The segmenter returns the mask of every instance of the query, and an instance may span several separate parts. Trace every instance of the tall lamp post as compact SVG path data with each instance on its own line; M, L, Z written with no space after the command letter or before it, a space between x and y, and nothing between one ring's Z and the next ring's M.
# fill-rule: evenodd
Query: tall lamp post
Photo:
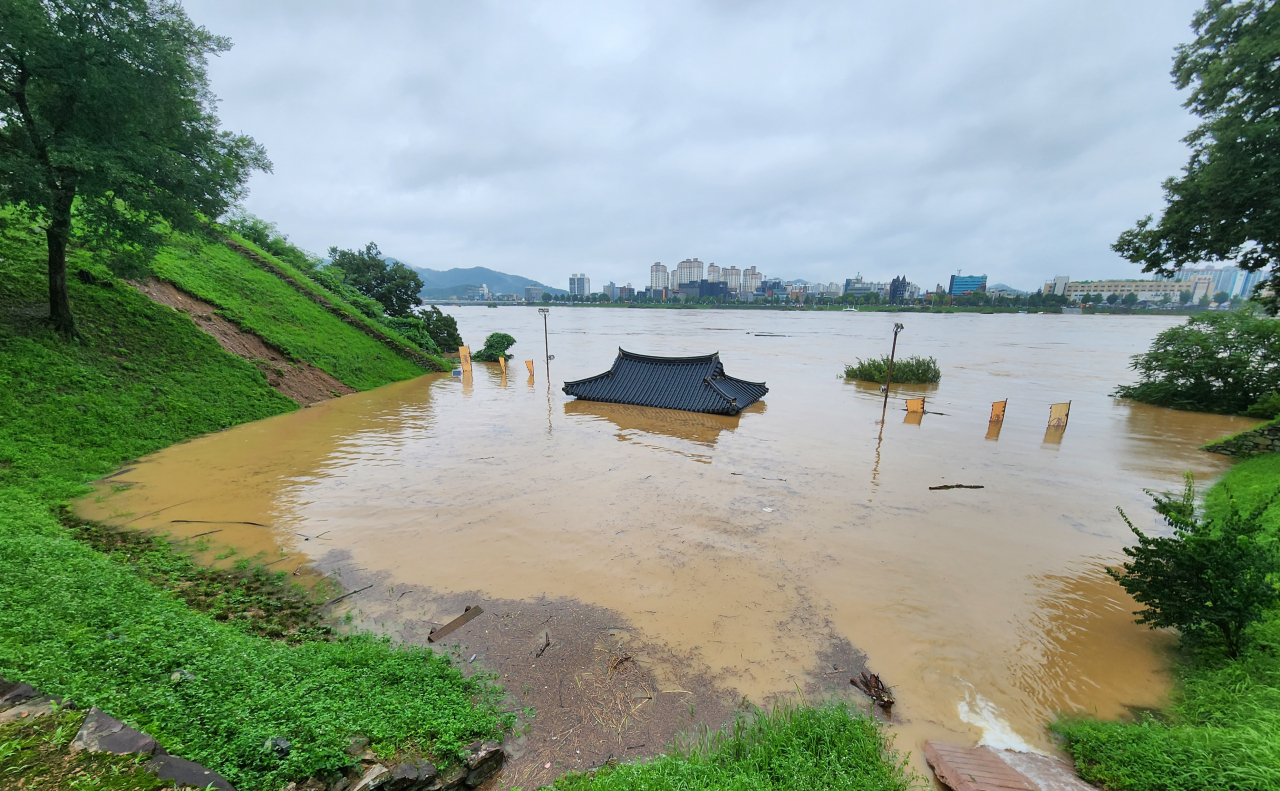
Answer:
M537 308L544 320L544 350L546 365L548 385L550 384L549 363L553 358L549 353L549 342L547 324L547 316L549 312L549 308Z
M891 355L887 371L886 382L882 389L884 392L884 401L883 410L887 410L887 402L889 395L889 385L891 384L894 359L896 352L896 341L899 333L904 329L904 325L900 323L895 323L893 329L893 342L891 348Z

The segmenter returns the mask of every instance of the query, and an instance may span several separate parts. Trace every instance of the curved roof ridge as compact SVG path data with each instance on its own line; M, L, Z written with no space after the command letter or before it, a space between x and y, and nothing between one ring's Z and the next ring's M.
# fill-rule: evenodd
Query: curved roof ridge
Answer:
M704 355L681 357L668 357L652 355L647 355L631 352L619 347L618 349L619 355L624 358L644 361L664 363L685 363L690 364L694 363L707 362L718 359L719 355L718 351L708 355Z

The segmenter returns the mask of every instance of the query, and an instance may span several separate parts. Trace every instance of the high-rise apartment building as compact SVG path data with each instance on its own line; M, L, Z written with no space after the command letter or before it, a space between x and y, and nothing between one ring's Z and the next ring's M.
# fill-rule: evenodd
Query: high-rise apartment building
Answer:
M707 265L706 276L707 281L711 283L721 282L721 275L722 271L720 267L713 263Z
M686 259L680 262L677 267L676 287L686 283L697 283L703 279L703 274L704 264L698 259L694 258L692 259Z
M742 270L740 293L754 293L761 285L763 277L761 273L757 271L755 265Z
M742 281L742 272L736 266L731 266L721 269L721 276L729 291L737 293L741 291Z
M543 289L537 286L526 286L524 290L525 298L525 302L532 303L540 301L542 297Z
M659 290L669 288L669 276L667 268L659 262L655 262L650 269L650 290Z
M978 275L952 275L950 281L948 293L953 297L977 291L986 292L987 275L976 276Z
M583 273L581 274L571 274L569 281L569 292L570 296L586 296L591 293L590 286L590 279Z

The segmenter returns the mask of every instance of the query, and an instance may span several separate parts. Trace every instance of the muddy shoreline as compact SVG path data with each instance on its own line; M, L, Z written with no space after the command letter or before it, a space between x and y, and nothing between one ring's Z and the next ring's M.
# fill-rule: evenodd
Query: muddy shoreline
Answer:
M540 597L529 600L495 599L478 591L445 593L420 585L396 583L387 572L375 573L355 566L348 552L334 549L314 562L315 571L337 581L347 591L366 589L333 607L329 617L343 628L365 629L407 643L425 646L431 629L446 623L469 606L482 605L484 614L448 636L435 650L447 651L466 675L488 671L507 691L507 708L524 714L505 742L509 761L491 788L538 788L567 772L588 770L611 761L628 761L661 753L671 742L721 728L750 706L771 701L745 701L732 686L712 676L702 660L642 634L623 616L606 608L562 597ZM840 696L865 704L866 698L851 690L848 677L866 668L866 657L845 639L833 637L830 649L817 658L813 676L799 691L811 700Z

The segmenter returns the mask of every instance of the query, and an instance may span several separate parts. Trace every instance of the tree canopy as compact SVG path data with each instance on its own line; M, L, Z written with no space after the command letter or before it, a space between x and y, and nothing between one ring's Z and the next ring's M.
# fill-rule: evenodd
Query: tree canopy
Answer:
M1193 19L1197 39L1178 48L1172 73L1178 89L1192 88L1185 106L1203 120L1184 140L1191 148L1191 156L1180 177L1168 179L1164 184L1166 206L1158 222L1149 216L1121 235L1112 247L1125 258L1143 265L1143 271L1169 275L1182 266L1208 260L1230 262L1247 271L1271 270L1254 296L1272 316L1280 310L1280 115L1280 9L1275 0L1209 0ZM1269 284L1271 296L1259 297L1262 287Z
M230 41L192 23L178 3L147 0L6 0L0 4L0 198L28 212L45 227L49 256L50 318L62 333L76 334L66 286L66 252L75 212L78 229L101 244L127 249L149 248L156 240L159 223L181 229L220 215L241 196L250 171L271 169L264 150L252 138L221 131L207 77L207 57L230 49Z
M343 250L336 247L329 247L329 253L333 266L343 271L345 281L361 293L378 301L389 316L402 317L413 315L413 308L423 304L418 295L424 287L418 274L408 267L398 262L387 264L375 243L370 242L361 250Z

